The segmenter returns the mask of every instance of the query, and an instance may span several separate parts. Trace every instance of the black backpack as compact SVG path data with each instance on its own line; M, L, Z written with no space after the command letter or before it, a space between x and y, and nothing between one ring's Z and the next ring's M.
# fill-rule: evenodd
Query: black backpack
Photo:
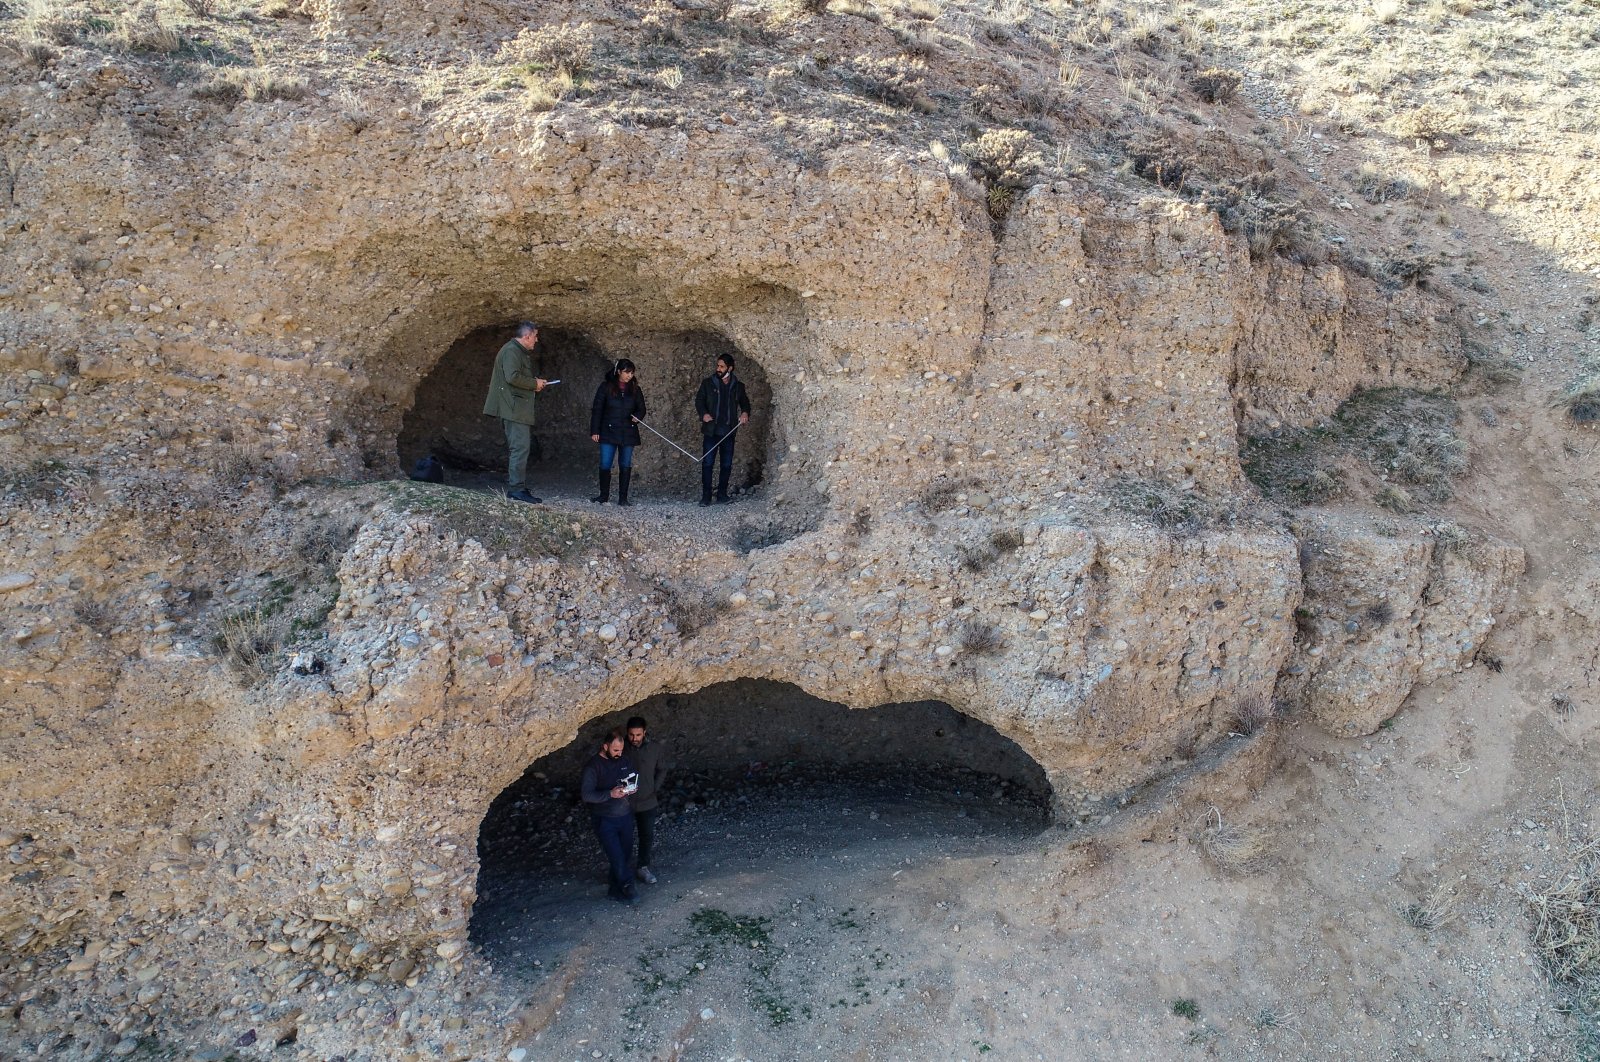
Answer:
M435 456L430 454L417 460L414 465L409 478L414 481L440 484L444 483L443 467Z

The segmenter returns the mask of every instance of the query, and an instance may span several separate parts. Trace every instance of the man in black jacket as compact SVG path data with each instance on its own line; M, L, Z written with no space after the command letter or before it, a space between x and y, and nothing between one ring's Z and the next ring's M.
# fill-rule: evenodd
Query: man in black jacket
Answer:
M638 842L635 876L646 884L655 884L657 879L651 868L655 821L660 813L658 796L668 770L663 744L647 738L647 721L637 715L628 720L626 730L627 742L626 753L638 774L638 789L631 800Z
M734 376L734 357L730 354L718 355L714 374L706 378L697 392L695 405L702 422L703 441L701 506L711 505L713 460L720 455L720 468L716 496L718 502L728 502L727 490L731 472L736 428L748 423L751 407L743 382Z
M606 735L598 752L584 767L581 778L581 797L590 809L592 824L609 864L609 897L629 904L638 903L638 898L629 864L634 844L634 822L630 799L637 788L637 776L630 761L624 754L625 742L621 730L614 729Z

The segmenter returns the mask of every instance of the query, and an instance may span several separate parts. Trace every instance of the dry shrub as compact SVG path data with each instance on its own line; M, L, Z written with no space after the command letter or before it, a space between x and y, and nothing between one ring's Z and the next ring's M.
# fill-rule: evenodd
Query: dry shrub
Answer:
M197 18L209 18L216 13L218 5L216 0L181 0L182 6L192 15Z
M725 598L699 587L681 587L663 584L657 587L657 595L661 600L671 620L676 626L681 637L687 638L714 622L717 617L728 610L729 606Z
M1432 104L1426 104L1394 116L1386 125L1390 132L1402 138L1415 141L1425 141L1436 147L1448 146L1452 142L1473 132L1476 126L1470 117L1458 111L1451 110Z
M1063 874L1067 876L1078 876L1099 871L1110 865L1115 855L1115 850L1105 841L1099 838L1090 838L1074 842L1067 846L1064 855Z
M923 491L919 497L918 502L921 509L929 514L946 511L956 506L959 496L970 483L964 480L943 480L935 483Z
M1204 530L1216 517L1216 513L1202 496L1162 481L1129 475L1113 480L1103 490L1111 509L1147 520L1164 530L1178 536L1192 535Z
M575 77L591 68L596 40L595 30L591 23L584 22L576 25L556 25L524 29L514 38L502 45L500 56L503 61L531 67L540 72L556 72Z
M50 3L35 3L27 7L23 20L24 32L37 40L61 46L76 44L99 28L103 28L104 23L87 4L58 5Z
M988 184L1009 188L1026 187L1045 166L1031 133L1021 129L995 129L984 132L975 141L962 144L962 151L982 179Z
M1541 964L1552 979L1576 992L1588 1008L1600 1007L1600 845L1589 841L1574 852L1564 873L1554 877L1537 892L1524 885L1523 893L1533 920L1533 943Z
M1002 554L1012 552L1021 547L1024 542L1023 534L1016 529L1007 528L994 531L989 537L989 543L996 552Z
M0 497L14 498L28 502L42 502L48 504L81 500L91 476L86 470L52 459L38 459L22 469L10 472L0 470Z
M252 609L222 618L212 644L222 655L241 683L247 687L258 685L269 677L268 664L271 657L282 645L287 634L287 625L282 615L265 609Z
M1230 873L1245 874L1254 873L1264 869L1271 854L1271 836L1264 828L1253 826L1236 826L1220 824L1220 815L1218 824L1205 828L1200 839L1200 846L1207 858L1218 868Z
M42 70L58 57L58 53L48 44L42 41L29 41L23 47L23 56L36 68Z
M107 634L115 625L112 613L105 601L84 594L77 598L73 606L73 614L79 623L101 635Z
M978 620L970 620L962 625L959 637L959 649L965 655L981 657L998 655L1004 650L1004 640L998 629L992 624Z
M1363 163L1355 177L1357 195L1370 204L1377 205L1390 202L1403 202L1413 197L1417 191L1416 187L1404 178L1388 176L1372 163Z
M1454 906L1455 898L1443 884L1435 888L1422 900L1412 902L1402 909L1401 914L1406 924L1419 930L1430 931L1442 928L1454 920L1455 916Z
M998 554L993 548L986 545L980 545L973 547L963 546L957 548L961 566L965 570L976 573L987 570L998 558Z
M892 106L907 109L917 108L923 105L921 90L925 68L921 59L900 56L880 59L862 55L852 59L850 81L862 93Z
M1559 401L1569 420L1576 424L1589 425L1600 423L1600 372L1581 378L1564 391Z
M1191 87L1204 102L1215 104L1227 102L1235 96L1242 82L1242 78L1238 73L1221 68L1209 68L1194 75L1190 81Z
M847 534L856 537L866 536L871 530L873 521L871 510L865 506L856 510L846 529Z
M1276 706L1268 696L1258 694L1245 697L1235 707L1231 728L1234 732L1247 736L1252 736L1267 728L1277 716Z

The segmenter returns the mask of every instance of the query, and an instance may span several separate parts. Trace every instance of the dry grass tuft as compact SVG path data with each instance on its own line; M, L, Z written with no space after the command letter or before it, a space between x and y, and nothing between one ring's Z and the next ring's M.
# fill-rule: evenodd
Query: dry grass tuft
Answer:
M267 609L250 609L221 619L213 644L245 687L259 685L269 677L268 662L282 645L287 635L287 624L281 614Z
M78 597L73 606L73 615L78 622L101 635L107 634L115 625L113 614L105 601L84 594Z
M965 655L979 657L1000 655L1004 648L1004 639L997 627L992 624L977 620L971 620L962 625L959 638L959 650Z
M302 78L259 69L228 69L191 89L193 97L229 105L242 101L267 102L276 100L295 101L305 98L309 90L307 82Z
M141 3L125 13L118 20L112 35L113 42L125 51L158 54L168 54L178 51L183 45L182 36L165 22L158 7L153 3Z
M1266 695L1254 695L1242 699L1236 706L1231 728L1234 732L1246 736L1252 736L1266 729L1278 716L1277 705Z
M1266 829L1254 826L1235 826L1222 824L1218 815L1218 825L1209 826L1203 831L1199 842L1204 855L1218 868L1230 873L1249 874L1264 869L1271 854L1271 837Z
M1523 891L1533 922L1532 936L1535 950L1544 969L1554 981L1574 991L1585 1006L1591 1010L1600 1007L1600 845L1592 841L1578 847L1571 857L1566 871L1536 891L1525 885Z
M1443 884L1434 889L1422 900L1413 902L1402 909L1401 914L1406 924L1414 928L1425 931L1437 930L1451 923L1455 917L1454 905L1455 898Z

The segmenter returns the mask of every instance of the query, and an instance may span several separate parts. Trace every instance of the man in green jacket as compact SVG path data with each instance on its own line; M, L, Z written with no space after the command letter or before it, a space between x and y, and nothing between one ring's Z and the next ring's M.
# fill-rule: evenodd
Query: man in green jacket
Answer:
M534 423L535 394L545 388L547 381L536 376L530 355L537 343L538 326L529 320L517 324L514 338L505 344L497 353L484 414L501 418L509 449L507 482L509 499L536 504L542 500L528 492L526 485L526 468L531 449L531 427Z
M627 743L626 753L638 775L638 788L632 797L631 805L634 815L638 846L635 864L635 877L647 884L656 884L657 878L650 866L653 857L654 825L660 814L659 793L667 774L666 752L661 743L647 739L647 722L643 717L635 716L628 720L626 728Z

